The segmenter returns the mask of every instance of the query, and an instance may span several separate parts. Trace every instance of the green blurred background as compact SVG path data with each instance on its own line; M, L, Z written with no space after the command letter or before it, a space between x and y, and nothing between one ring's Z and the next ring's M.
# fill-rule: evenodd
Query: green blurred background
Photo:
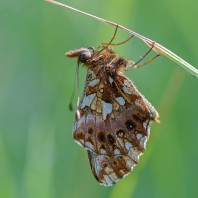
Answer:
M145 153L141 158L139 164L130 175L112 187L103 187L97 183L91 172L86 152L73 141L72 130L75 112L70 112L68 107L74 83L76 60L66 58L64 53L80 46L97 46L102 42L108 42L112 36L115 28L97 21L91 18L40 0L27 0L9 1L1 0L0 15L0 197L5 198L99 198L103 197L113 198L150 197L154 198L181 197L197 197L198 191L198 81L172 63L161 57L144 67L137 70L133 69L126 73L133 81L138 88L156 108L160 114L161 124L153 123L150 139ZM198 44L198 0L185 1L177 0L151 0L147 1L135 0L124 0L120 1L110 0L62 0L62 2L82 10L120 24L145 36L163 45L197 68L198 66L197 48ZM133 39L124 45L114 48L120 55L130 59L136 60L149 49L137 39ZM131 36L119 29L115 42L120 42ZM80 86L82 91L87 68L81 68L80 75Z

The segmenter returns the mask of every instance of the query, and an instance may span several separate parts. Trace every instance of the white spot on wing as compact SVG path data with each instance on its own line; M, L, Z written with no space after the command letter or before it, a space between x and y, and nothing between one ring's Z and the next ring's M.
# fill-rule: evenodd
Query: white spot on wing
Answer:
M149 120L146 120L143 124L144 128L146 129L150 127L149 124Z
M132 149L132 144L127 141L125 144L125 147L129 150L131 147Z
M103 109L103 119L106 120L107 115L111 113L112 111L112 104L108 103L105 102L101 100L102 105Z
M106 150L102 149L100 151L101 154L107 154Z
M107 166L105 169L105 170L108 175L108 180L110 176L111 180L110 184L111 183L112 183L113 180L115 182L116 181L118 177L116 175L114 171L111 167ZM107 179L106 177L105 179ZM104 176L105 178L105 175Z
M125 86L122 88L124 92L128 94L132 94L132 90L129 88Z
M90 104L91 104L93 100L96 95L96 93L89 95L84 97L81 108L84 108L86 106L90 106Z
M124 157L125 163L126 161L126 165L129 169L133 170L131 169L136 165L134 161L130 158L128 157ZM127 173L126 176L128 175Z
M137 150L137 147L132 147L129 151L128 156L129 154L130 159L131 157L137 164L139 161L139 157L143 154Z
M89 142L87 141L85 141L85 147L92 150L94 149L93 145Z
M106 183L107 183L107 187L108 186L113 184L111 180L108 175L104 175L104 180L101 181L105 184Z
M121 154L120 151L121 150L115 149L114 152L115 155L120 155Z
M139 140L142 138L142 134L138 133L136 137L137 137L138 141Z
M122 174L120 175L125 175L125 172L121 169L118 171Z
M129 80L124 80L124 84L128 87L130 87L130 83Z
M123 106L125 104L125 100L121 97L116 97L118 98L115 98L118 103Z
M141 138L140 142L140 146L144 148L145 150L146 148L146 144L148 139L146 137L142 137L144 138Z
M113 80L109 75L109 81L112 85Z

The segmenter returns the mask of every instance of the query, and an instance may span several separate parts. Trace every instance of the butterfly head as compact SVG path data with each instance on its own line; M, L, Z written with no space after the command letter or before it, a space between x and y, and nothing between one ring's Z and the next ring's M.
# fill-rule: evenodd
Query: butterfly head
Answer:
M93 47L89 47L85 48L84 47L74 50L70 50L70 51L66 53L66 56L71 58L76 57L78 58L79 63L85 63L90 59L92 58L94 51L95 51Z

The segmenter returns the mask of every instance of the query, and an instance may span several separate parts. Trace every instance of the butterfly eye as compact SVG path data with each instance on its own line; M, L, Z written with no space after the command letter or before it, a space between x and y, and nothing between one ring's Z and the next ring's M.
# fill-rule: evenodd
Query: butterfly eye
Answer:
M89 58L91 58L92 55L90 51L88 51L81 53L79 56L79 60L81 63L85 63Z

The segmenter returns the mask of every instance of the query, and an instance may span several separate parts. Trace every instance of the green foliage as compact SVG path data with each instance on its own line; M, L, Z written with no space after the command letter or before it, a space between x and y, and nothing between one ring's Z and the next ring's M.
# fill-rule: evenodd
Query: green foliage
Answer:
M86 152L73 141L72 130L75 113L69 111L68 106L74 83L76 61L68 59L64 56L65 52L80 46L92 46L96 47L102 42L108 42L112 36L115 28L99 22L75 12L47 3L41 0L31 1L23 1L12 2L7 1L1 2L0 15L0 154L0 197L12 198L16 197L25 198L47 198L80 197L93 198L107 197L111 198L150 197L154 198L181 197L194 197L198 192L197 186L198 180L197 169L198 165L197 152L198 128L197 124L198 100L198 83L196 79L190 76L172 63L161 57L148 65L137 70L132 69L125 74L130 77L141 92L156 108L160 114L161 125L154 123L151 129L151 136L145 153L141 158L139 164L130 175L112 187L103 187L97 183L91 173ZM198 4L197 0L182 1L152 0L148 1L132 0L117 1L109 0L80 0L68 1L64 0L63 2L79 9L120 24L145 36L163 45L196 67L198 62L197 53L198 40L197 38L198 28L196 20L198 16L197 8ZM136 60L148 50L147 46L136 39L132 40L124 45L113 48L122 56ZM119 30L115 42L121 42L131 35ZM80 75L80 86L82 91L86 73L86 69L82 67Z

